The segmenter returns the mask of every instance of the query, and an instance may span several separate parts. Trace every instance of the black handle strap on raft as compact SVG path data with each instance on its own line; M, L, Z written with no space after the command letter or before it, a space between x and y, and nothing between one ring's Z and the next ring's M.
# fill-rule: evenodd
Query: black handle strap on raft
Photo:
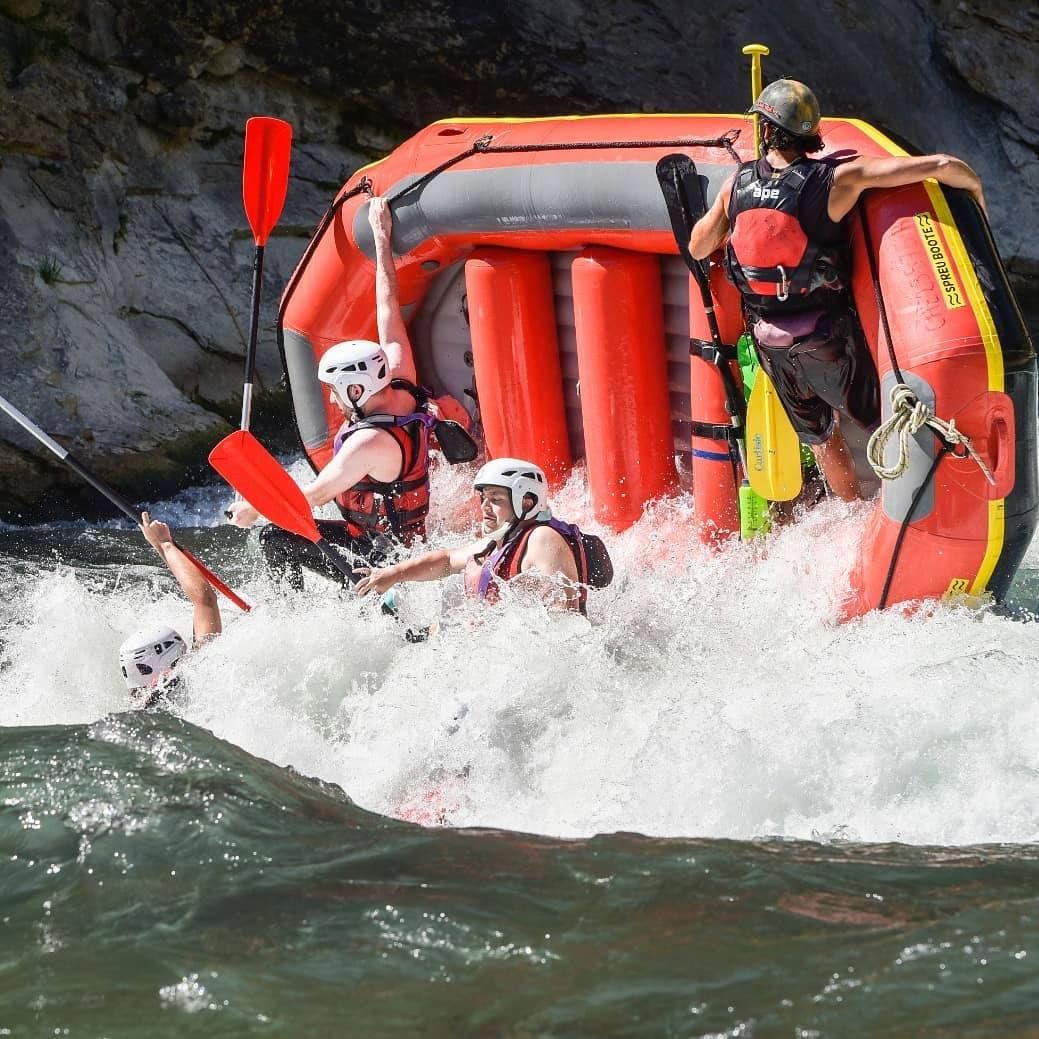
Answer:
M894 348L891 330L880 283L879 272L874 251L873 241L865 208L864 196L860 196L858 203L858 210L875 298L884 333L885 342L891 366L898 382L905 383Z
M721 442L732 442L740 436L740 431L730 424L722 423L712 423L693 420L690 424L690 435Z
M910 523L918 505L924 494L931 483L941 461L949 454L953 453L953 449L946 443L944 443L932 463L924 480L915 492L898 532L878 605L879 610L886 608L889 594L901 548Z
M932 463L925 478L915 492L898 531L878 605L879 610L886 608L890 591L904 539L919 504L932 481L941 462L950 454L956 454L954 445L932 430L942 446ZM858 209L874 293L891 367L897 381L904 384L905 380L897 359L890 326L881 286L872 237L865 209L864 196L859 196Z
M718 364L718 350L714 343L707 341L695 339L689 339L689 355L698 357L712 364ZM739 360L736 345L722 343L721 348L721 357L728 361L733 362Z

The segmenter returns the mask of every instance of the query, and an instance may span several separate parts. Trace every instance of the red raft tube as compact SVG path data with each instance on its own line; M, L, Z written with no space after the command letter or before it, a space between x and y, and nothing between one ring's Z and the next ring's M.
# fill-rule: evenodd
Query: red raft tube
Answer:
M323 351L345 338L377 338L374 304L374 251L366 214L370 192L391 199L401 295L421 380L437 393L456 396L482 426L488 455L530 457L559 485L577 460L585 464L595 517L618 532L635 523L648 501L670 495L691 480L699 536L710 544L738 532L735 471L726 440L729 420L719 372L698 356L709 335L700 295L678 255L654 170L661 156L680 151L695 160L709 204L737 163L754 157L744 118L731 115L620 115L534 119L449 119L430 125L381 161L356 172L332 202L282 297L278 336L302 445L316 470L328 462L339 419L315 373ZM969 439L995 479L991 484L974 460L945 453L927 428L915 435L903 474L880 488L851 573L842 616L850 619L880 606L956 594L1005 596L1039 520L1035 353L982 214L968 195L929 183L870 193L851 220L854 300L880 374L887 419L894 361L919 398ZM860 120L827 119L821 124L827 154L903 155L894 143ZM715 264L711 280L723 340L732 347L743 328L738 295ZM878 488L864 457L866 436L845 427L864 485Z

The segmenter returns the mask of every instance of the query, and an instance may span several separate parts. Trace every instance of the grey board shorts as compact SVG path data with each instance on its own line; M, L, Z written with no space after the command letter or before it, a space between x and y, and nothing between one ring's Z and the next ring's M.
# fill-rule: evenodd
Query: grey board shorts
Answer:
M760 317L751 327L761 364L771 379L801 441L807 444L822 444L832 435L836 412L841 412L867 430L875 426L880 418L879 383L876 368L857 322L847 310L816 311Z

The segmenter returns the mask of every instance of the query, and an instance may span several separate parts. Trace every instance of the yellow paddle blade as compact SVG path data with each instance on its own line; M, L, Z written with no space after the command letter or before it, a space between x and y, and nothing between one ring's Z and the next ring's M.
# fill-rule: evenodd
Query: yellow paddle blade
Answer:
M758 369L747 409L746 440L748 476L751 487L764 498L773 501L785 501L793 499L799 494L802 484L801 458L799 441L772 383L763 369Z

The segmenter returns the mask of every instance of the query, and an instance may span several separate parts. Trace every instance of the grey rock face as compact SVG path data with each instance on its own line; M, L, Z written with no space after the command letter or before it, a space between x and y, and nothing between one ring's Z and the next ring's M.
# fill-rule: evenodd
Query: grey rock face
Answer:
M946 150L969 159L983 175L998 240L1014 272L1039 278L1039 247L1031 233L1039 206L1039 101L1034 86L1039 58L1039 20L1032 10L1008 3L885 0L869 5L832 0L731 4L724 10L688 0L628 0L594 5L565 0L487 4L464 0L392 3L367 0L261 0L215 4L134 0L0 0L0 321L0 391L133 497L149 497L197 477L206 450L236 419L248 322L253 242L239 198L244 120L257 113L278 114L294 127L292 174L286 208L267 250L257 390L275 390L282 373L272 335L278 296L325 206L349 172L431 120L453 114L525 115L631 111L742 111L750 101L742 43L761 40L773 48L765 73L808 79L832 114L859 116L893 131L921 150ZM95 502L6 421L0 427L0 519L75 512ZM288 424L284 403L261 397L255 410Z

